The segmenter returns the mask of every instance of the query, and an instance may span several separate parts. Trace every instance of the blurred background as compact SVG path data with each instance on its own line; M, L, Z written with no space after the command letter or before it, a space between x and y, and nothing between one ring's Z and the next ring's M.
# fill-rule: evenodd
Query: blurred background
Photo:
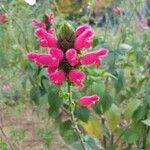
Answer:
M94 38L93 46L91 50L95 50L99 48L107 48L110 52L109 56L104 59L103 65L99 68L90 67L85 70L89 75L87 79L82 93L75 88L75 98L96 91L101 97L101 102L94 107L94 113L100 116L104 116L106 120L106 127L104 128L102 122L95 115L86 123L82 122L81 125L82 130L95 137L104 145L105 149L112 150L139 150L143 149L150 150L150 137L149 133L150 125L150 35L150 31L149 27L150 23L150 0L70 0L0 0L0 150L28 150L59 149L63 150L70 149L68 145L72 144L75 139L69 124L64 116L61 125L56 128L54 121L59 114L49 113L55 119L49 119L47 112L49 108L47 92L43 92L43 84L53 91L49 90L51 94L55 89L51 83L44 83L46 77L45 72L26 59L27 52L31 51L46 52L46 49L39 47L37 39L34 35L34 27L31 19L35 18L42 21L45 15L49 12L53 12L55 17L54 26L56 32L59 28L66 20L75 28L79 25L87 23L91 25L96 34ZM108 140L107 147L105 143L104 136ZM60 104L56 104L58 112Z

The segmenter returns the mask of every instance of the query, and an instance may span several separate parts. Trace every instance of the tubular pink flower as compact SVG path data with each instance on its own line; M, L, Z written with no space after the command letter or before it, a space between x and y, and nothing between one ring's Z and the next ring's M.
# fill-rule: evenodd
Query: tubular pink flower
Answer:
M44 29L43 28L39 28L35 31L35 35L41 39L39 40L44 40L45 42L44 41L44 46L51 48L52 47L58 47L58 42L54 35L53 35L49 33ZM47 40L47 44L46 46L46 42ZM41 46L43 46L42 44Z
M85 45L85 49L86 49L92 46L93 42L94 41L90 39L86 41Z
M85 30L90 28L91 27L87 24L83 24L85 25L82 25L78 27L77 28L75 32L77 37L85 31Z
M143 15L140 20L139 24L141 28L142 29L143 29L148 26L148 21Z
M7 18L6 15L2 14L0 14L0 22L1 24L5 24L7 22Z
M34 19L32 20L34 27L38 28L42 28L45 29L46 27L45 23L37 20L38 19Z
M69 79L75 86L80 87L82 88L83 86L83 82L85 78L86 74L85 76L85 73L77 70L71 70L69 73Z
M93 96L87 96L81 97L79 102L81 106L93 106L98 100L99 102L100 97L96 95L91 95Z
M59 85L63 84L64 81L66 77L66 73L62 70L55 72L50 75L49 80L53 82L54 84Z
M52 56L57 58L59 61L60 62L63 60L64 56L64 54L62 50L57 48L51 48L49 52Z
M53 13L49 13L48 16L48 20L51 25L53 24L54 20L54 14Z
M92 46L92 42L89 43L88 41L91 40L94 35L94 33L92 29L90 28L88 29L87 29L84 31L75 39L74 46L75 49L80 50L91 47Z
M99 50L92 52L90 52L86 54L80 59L80 63L84 65L86 65L95 64L97 67L101 65L102 59L100 58L108 55L108 50L106 49L99 49Z
M49 33L54 35L55 31L56 30L52 27L51 26L48 30L48 34Z
M36 53L31 52L27 54L27 58L34 61L37 65L42 66L49 66L49 65L52 61L52 56L48 55L50 54Z
M52 57L52 60L48 67L48 72L49 74L53 73L58 69L60 61L59 63L59 61L56 57Z
M66 54L66 58L68 62L71 66L75 66L79 63L78 54L77 56L77 51L76 50L72 48L72 49L67 50Z
M46 39L42 39L40 40L39 41L39 45L42 47L47 47L48 43Z
M122 13L123 9L120 7L117 7L113 8L112 12L113 10L113 14L118 15L120 15Z

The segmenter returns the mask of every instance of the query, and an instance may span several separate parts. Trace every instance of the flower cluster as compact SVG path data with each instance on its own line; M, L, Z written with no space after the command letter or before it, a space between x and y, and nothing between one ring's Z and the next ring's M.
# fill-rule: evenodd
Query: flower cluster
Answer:
M77 87L82 88L86 76L84 72L80 70L79 69L81 65L92 65L100 66L102 62L102 58L108 54L108 50L106 49L101 49L91 52L85 53L87 49L91 47L93 43L92 39L94 35L94 32L90 26L86 24L79 26L74 32L74 30L69 24L65 24L61 27L60 32L56 37L54 30L52 26L53 22L53 18L54 18L52 14L49 14L46 19L47 19L45 23L45 21L40 22L40 21L34 19L33 21L34 25L37 29L36 28L35 35L38 37L40 46L46 48L48 48L48 53L39 53L31 52L27 54L27 58L35 62L36 64L37 65L42 66L46 66L49 76L49 80L55 84L58 85L62 85L66 79ZM95 97L86 97L82 99L81 98L81 103L86 103L86 99L92 100L91 101L91 105L95 103L99 98Z

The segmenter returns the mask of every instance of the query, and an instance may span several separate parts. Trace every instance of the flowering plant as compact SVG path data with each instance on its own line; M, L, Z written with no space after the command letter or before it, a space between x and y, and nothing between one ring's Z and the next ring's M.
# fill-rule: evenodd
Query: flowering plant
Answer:
M35 34L39 40L39 45L44 48L48 48L48 53L44 53L30 52L27 54L27 58L32 61L34 61L36 65L47 68L47 73L49 81L58 86L63 85L65 81L65 79L68 84L68 97L67 95L68 103L68 107L73 125L79 137L83 148L85 149L84 141L82 137L81 133L78 127L78 123L74 123L77 121L74 116L76 106L79 104L83 107L90 107L94 105L100 98L99 96L95 95L89 96L85 96L80 98L79 103L76 103L72 98L72 94L71 87L74 86L79 87L77 88L82 89L84 85L84 81L87 75L83 71L83 66L88 65L95 65L97 68L101 65L103 57L108 55L108 50L103 48L92 52L87 52L87 49L91 47L93 43L94 31L89 25L85 24L78 27L74 30L72 26L68 23L64 23L59 30L57 37L53 25L54 17L51 13L47 15L49 16L45 16L42 22L35 19L33 19L34 26L36 27Z

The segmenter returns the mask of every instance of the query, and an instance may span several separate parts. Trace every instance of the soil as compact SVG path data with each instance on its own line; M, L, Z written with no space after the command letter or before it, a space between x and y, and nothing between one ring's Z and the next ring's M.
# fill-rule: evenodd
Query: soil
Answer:
M23 129L25 132L25 138L21 141L18 142L17 147L16 147L12 150L47 150L43 143L43 139L37 135L37 130L43 128L48 128L52 129L52 139L49 150L69 150L68 146L65 144L59 133L59 131L55 124L54 125L54 120L50 119L49 118L46 111L43 111L43 109L40 113L37 107L29 104L27 105L24 104L23 109L21 109L21 111L16 107L0 106L0 128L2 129L3 133L3 135L0 131L0 139L2 139L7 140L11 145L14 140L14 137L10 134L10 130L13 129Z

